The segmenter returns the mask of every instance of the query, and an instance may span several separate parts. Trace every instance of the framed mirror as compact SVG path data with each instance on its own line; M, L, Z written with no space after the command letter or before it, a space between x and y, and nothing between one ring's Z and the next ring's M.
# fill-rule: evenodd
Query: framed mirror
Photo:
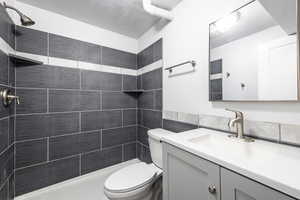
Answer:
M255 0L234 11L230 14L210 24L209 29L210 34L209 55L209 93L210 101L299 101L299 74L298 49L299 45L297 19L298 15L297 8L297 0Z

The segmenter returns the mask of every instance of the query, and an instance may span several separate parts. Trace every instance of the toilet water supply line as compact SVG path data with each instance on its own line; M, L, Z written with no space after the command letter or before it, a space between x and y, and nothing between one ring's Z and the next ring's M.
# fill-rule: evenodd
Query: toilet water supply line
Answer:
M153 5L152 6L151 0L143 0L143 7L145 11L152 15L167 19L167 20L172 21L174 17L173 16L170 11L164 10L166 9L159 8Z

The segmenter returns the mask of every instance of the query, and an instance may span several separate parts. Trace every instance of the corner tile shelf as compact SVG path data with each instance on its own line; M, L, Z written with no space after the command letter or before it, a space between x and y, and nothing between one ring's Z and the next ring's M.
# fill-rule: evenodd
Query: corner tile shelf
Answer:
M43 63L43 62L35 60L20 56L12 54L9 54L9 56L10 60L15 61L17 67L18 66L23 66L38 65L42 65Z

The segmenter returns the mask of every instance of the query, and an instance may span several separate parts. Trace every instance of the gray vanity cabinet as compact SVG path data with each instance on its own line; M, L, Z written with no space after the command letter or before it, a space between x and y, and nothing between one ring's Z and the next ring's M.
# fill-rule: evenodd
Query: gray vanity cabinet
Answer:
M205 160L200 159L194 156L189 153L183 151L170 145L164 144L164 161L163 165L164 169L163 186L163 200L220 200L220 183L219 176L220 170L218 166L211 163Z
M163 165L164 169L163 182L163 200L297 200L261 184L238 174L223 168L218 165L201 158L171 145L164 143L163 146Z
M261 184L242 176L223 168L221 168L221 182L222 200L296 200L292 198Z

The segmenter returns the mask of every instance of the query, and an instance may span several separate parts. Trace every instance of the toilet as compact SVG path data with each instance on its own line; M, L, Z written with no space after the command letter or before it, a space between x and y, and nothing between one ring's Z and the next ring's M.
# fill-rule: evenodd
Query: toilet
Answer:
M153 129L148 131L150 152L152 157L153 163L149 164L142 162L130 165L119 170L109 176L106 180L104 184L104 192L108 199L113 200L157 200L161 193L161 178L163 170L162 167L162 148L161 139L164 135L168 134L172 134L174 133L163 129Z

